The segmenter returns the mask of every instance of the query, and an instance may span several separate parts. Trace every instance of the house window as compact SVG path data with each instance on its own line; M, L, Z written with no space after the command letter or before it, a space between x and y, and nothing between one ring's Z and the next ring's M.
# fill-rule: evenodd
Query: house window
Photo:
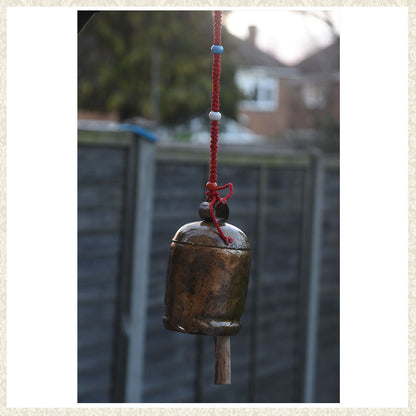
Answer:
M236 76L236 81L237 85L246 97L239 103L239 108L242 110L255 111L276 111L278 106L278 78L266 77L264 73L257 71L239 71Z
M314 109L323 108L326 104L326 99L324 89L322 85L314 83L309 82L303 86L302 91L302 96L305 107L309 109Z

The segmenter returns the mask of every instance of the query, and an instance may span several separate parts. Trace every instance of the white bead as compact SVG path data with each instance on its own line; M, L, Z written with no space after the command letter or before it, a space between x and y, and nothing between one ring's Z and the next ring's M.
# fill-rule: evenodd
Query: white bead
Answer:
M212 120L219 121L221 118L221 113L219 112L215 112L211 111L209 114L209 118Z

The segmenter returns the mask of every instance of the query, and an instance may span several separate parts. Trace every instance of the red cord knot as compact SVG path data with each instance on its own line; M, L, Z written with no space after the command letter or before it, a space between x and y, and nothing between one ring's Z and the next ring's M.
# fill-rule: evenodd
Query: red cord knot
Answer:
M206 194L207 196L207 202L210 202L210 208L211 218L215 225L220 236L226 244L230 244L234 241L230 236L225 236L220 227L216 219L214 211L214 206L225 204L227 200L231 197L233 190L233 184L229 183L223 186L218 187L217 182L207 182L206 186L207 190ZM229 192L227 196L222 199L217 191L225 189L229 187Z

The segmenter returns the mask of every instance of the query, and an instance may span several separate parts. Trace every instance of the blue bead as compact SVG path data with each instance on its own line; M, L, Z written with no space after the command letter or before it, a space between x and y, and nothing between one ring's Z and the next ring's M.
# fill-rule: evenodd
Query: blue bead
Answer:
M223 47L220 45L212 45L211 50L213 54L222 54L223 52Z

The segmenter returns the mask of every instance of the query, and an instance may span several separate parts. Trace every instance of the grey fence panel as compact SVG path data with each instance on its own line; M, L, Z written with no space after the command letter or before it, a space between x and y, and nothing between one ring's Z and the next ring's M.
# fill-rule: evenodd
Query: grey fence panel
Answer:
M214 338L166 331L162 323L166 274L170 243L175 233L183 224L198 220L198 206L205 198L205 185L209 173L207 152L179 147L159 148L156 161L150 253L146 303L144 370L142 379L137 381L141 401L154 403L219 402L243 403L250 402L299 402L303 398L305 357L305 318L309 261L305 253L309 253L308 240L311 194L311 160L308 154L283 155L257 152L239 154L223 152L218 171L220 184L233 182L234 192L229 204L231 223L244 230L252 246L252 263L246 307L241 320L242 330L231 339L232 385L224 387L214 385ZM128 323L132 303L138 299L130 299L133 257L132 246L134 217L137 213L132 203L137 171L132 164L137 163L132 155L132 141L124 138L118 147L108 136L101 142L80 146L79 160L78 275L79 328L78 333L79 369L79 402L100 402L123 401L128 363L128 347L132 333ZM336 163L325 172L318 329L315 402L337 402L339 398L339 168ZM134 390L135 382L130 380L130 388Z
M150 270L148 293L148 308L147 313L145 367L143 401L148 402L193 402L194 395L196 349L197 337L164 330L162 319L164 312L164 299L165 283L170 243L177 230L185 223L198 220L198 213L199 201L203 201L202 181L205 171L205 166L198 164L188 164L184 165L160 162L156 167L154 205Z
M133 241L131 230L134 223L135 189L138 160L139 137L129 132L123 132L112 127L94 130L88 128L79 130L78 155L78 402L111 402L124 400L126 381L126 364L127 350L130 340L125 333L123 308L129 308L129 296L128 289L132 278L131 267L131 256Z
M221 402L295 402L301 400L303 384L299 377L301 363L299 351L306 347L299 343L300 319L299 302L303 301L300 287L305 209L310 209L305 194L308 165L292 163L290 158L279 162L280 167L262 166L262 162L223 161L219 175L222 183L233 182L235 191L230 201L230 222L244 230L252 243L253 262L246 307L241 321L242 328L239 334L231 339L232 351L232 385L225 388L213 385L213 340L209 337L199 337L183 334L172 334L164 330L161 322L168 250L167 244L181 225L197 219L197 203L204 198L203 191L208 172L207 163L189 155L179 158L163 154L157 168L153 229L153 238L147 331L146 378L152 382L145 388L144 401L159 402L182 401ZM334 378L338 377L337 361L333 355L325 361L325 370ZM259 200L259 169L267 173L263 200ZM325 238L336 231L337 223L333 221L323 229ZM323 256L337 254L336 239L332 247L325 247ZM333 280L334 266L327 263L322 270ZM325 396L326 401L337 401L339 396L332 391ZM338 351L337 339L331 339L329 343L333 351ZM265 235L258 234L259 221L264 221ZM264 218L259 217L259 209L263 204ZM328 351L320 348L318 352L320 358ZM325 329L319 338L324 346ZM336 195L330 194L333 204L337 203ZM323 291L322 306L327 301ZM336 183L331 185L335 192L338 188ZM326 314L324 306L320 314ZM322 398L318 393L315 401ZM322 365L317 375L324 369Z
M292 168L288 167L268 170L265 194L265 223L263 267L260 283L260 305L258 321L259 328L257 354L257 376L255 402L295 402L297 393L293 382L296 370L296 331L298 323L297 306L298 301L299 281L300 246L302 227L302 191L305 172L303 168Z
M239 334L231 339L233 380L226 390L213 384L213 341L210 336L197 340L194 335L173 334L163 329L161 318L163 314L163 301L168 253L168 244L176 231L183 224L197 219L197 203L204 198L203 191L207 175L207 163L182 163L174 158L169 161L166 156L157 166L152 245L152 253L147 331L146 374L144 401L157 402L180 401L223 402L291 402L299 400L300 392L297 384L298 360L298 343L299 317L298 312L303 223L305 167L290 166L290 160L281 168L267 168L265 200L259 203L259 166L222 163L221 169L221 183L233 182L235 191L230 202L230 222L244 230L252 243L253 262L246 308L241 321L242 328ZM257 269L259 204L265 204L265 229L261 271ZM260 304L255 306L253 289L257 281ZM253 333L257 333L256 345L253 350ZM252 378L253 358L255 361L254 384Z
M78 318L78 402L111 402L113 377L112 369L114 350L117 301L117 288L119 275L123 209L123 190L125 176L127 149L118 147L80 145L78 151Z
M339 338L340 334L339 311L339 262L340 258L339 247L340 204L339 196L340 188L339 169L327 169L324 195L325 203L323 227L322 256L322 266L319 329L317 375L318 381L316 395L316 402L324 402L339 401L340 392L339 355Z

